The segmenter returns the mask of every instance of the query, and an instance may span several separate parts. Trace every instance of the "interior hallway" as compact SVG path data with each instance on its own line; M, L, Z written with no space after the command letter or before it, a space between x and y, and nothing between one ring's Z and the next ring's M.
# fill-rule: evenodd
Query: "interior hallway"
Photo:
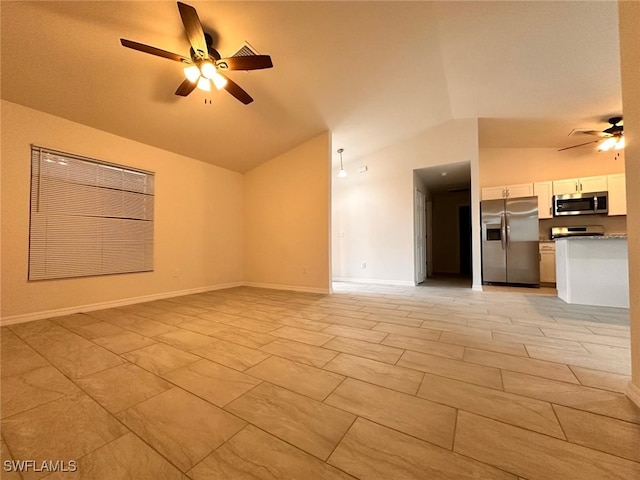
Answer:
M45 478L217 479L358 478L588 480L640 478L640 411L623 394L630 372L628 310L568 305L553 296L514 292L477 292L467 289L345 284L335 284L333 295L316 295L243 287L2 327L2 459L78 461L77 473L52 474ZM27 472L22 479L42 478L46 473ZM21 478L4 472L2 478Z

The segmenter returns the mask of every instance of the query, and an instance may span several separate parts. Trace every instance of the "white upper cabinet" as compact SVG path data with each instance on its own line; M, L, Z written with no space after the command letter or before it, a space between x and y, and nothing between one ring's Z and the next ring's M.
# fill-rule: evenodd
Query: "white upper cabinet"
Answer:
M546 181L544 182L535 182L533 185L533 194L538 197L538 215L539 219L549 218L553 218L552 209L552 197L553 193L551 181Z
M620 174L607 175L608 189L608 215L627 215L626 202L626 190L625 173Z
M579 193L586 193L607 191L607 176L602 176L586 177L580 178L566 179L553 181L553 194L555 195Z
M506 198L511 198L533 196L533 183L527 183L525 184L518 184L493 187L485 187L481 189L482 196L482 200L486 200Z

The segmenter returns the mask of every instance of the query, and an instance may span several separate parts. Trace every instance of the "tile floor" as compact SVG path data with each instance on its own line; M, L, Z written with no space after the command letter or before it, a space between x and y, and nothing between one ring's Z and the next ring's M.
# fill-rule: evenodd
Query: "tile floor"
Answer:
M13 479L350 479L489 479L568 480L640 479L640 411L623 394L630 373L628 310L571 306L552 296L517 290L477 292L462 288L369 286L336 283L333 295L318 295L251 288L236 288L2 327L2 382L1 407L3 468L6 460L36 460L40 471L2 472L2 478ZM48 472L42 461L77 461L76 473Z

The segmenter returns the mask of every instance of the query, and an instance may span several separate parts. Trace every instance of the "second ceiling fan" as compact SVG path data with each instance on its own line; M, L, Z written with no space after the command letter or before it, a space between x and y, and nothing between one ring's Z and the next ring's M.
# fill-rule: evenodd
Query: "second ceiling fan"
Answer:
M595 130L573 130L569 135L578 134L584 134L601 137L600 139L587 142L560 149L557 151L562 151L594 143L601 142L597 149L600 151L607 151L613 148L619 150L625 147L623 120L622 117L612 117L607 120L611 126L601 131Z
M190 46L190 56L186 57L151 46L121 38L121 44L126 47L146 53L182 63L186 65L184 69L186 78L178 87L175 94L181 96L187 96L197 87L209 92L211 81L219 89L223 88L245 105L250 103L254 100L245 90L222 73L222 71L233 70L251 70L271 68L273 64L269 55L258 55L236 56L222 58L212 45L212 37L204 32L195 8L181 2L177 2L178 8Z

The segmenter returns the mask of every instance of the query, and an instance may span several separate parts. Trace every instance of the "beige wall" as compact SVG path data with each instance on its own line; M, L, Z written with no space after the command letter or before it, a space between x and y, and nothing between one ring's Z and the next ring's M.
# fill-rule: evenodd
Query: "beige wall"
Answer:
M447 121L392 146L360 158L350 158L346 148L344 158L344 165L349 175L345 178L337 178L338 165L334 166L332 187L333 217L333 275L336 280L389 283L413 285L415 280L414 195L414 169L461 162L471 162L472 176L478 162L477 123L476 119L464 119ZM474 271L480 279L480 253L479 234L475 231L474 260ZM479 212L475 207L473 223L479 225ZM358 173L358 167L367 165L367 173Z
M640 407L640 208L640 160L640 91L638 87L640 83L640 41L637 33L640 22L640 2L619 1L619 5L623 106L625 126L627 165L626 173L628 216L627 224L628 232L629 269L631 331L632 369L632 384L629 391L630 396Z
M330 291L330 242L330 169L331 147L330 134L326 132L246 173L244 180L245 193L244 218L244 276L246 283L253 285L326 292Z
M494 186L544 181L619 173L623 173L625 169L625 151L619 152L597 152L595 148L583 147L560 152L555 149L543 148L480 148L480 187ZM615 157L619 153L619 158Z
M128 299L235 284L243 280L242 261L242 234L243 175L139 143L2 100L1 134L2 174L2 196L1 293L3 318L55 311L111 302L123 302ZM30 147L31 143L68 152L152 171L156 173L155 222L155 251L154 272L49 281L27 282L29 225Z

